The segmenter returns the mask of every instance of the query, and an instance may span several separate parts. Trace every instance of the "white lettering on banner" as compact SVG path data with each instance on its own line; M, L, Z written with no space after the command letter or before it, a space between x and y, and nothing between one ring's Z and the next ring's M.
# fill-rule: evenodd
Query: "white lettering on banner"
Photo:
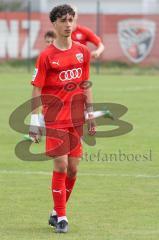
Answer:
M0 58L4 58L8 56L8 57L13 58L14 58L18 57L19 51L19 22L16 20L11 20L9 26L6 20L0 20Z
M30 23L30 29L31 27L30 35L30 37L28 33L26 40L25 38L25 40L21 53L22 58L27 58L28 56L28 51L29 37L30 39L30 57L35 57L39 54L39 50L38 49L34 49L34 45L37 39L39 33L40 27L40 21L36 21L34 20L33 22L33 19ZM29 29L29 22L27 20L23 20L25 21L22 21L22 28L25 29Z
M28 44L30 44L30 57L35 57L39 54L39 50L34 48L35 43L38 37L39 32L40 28L40 21L36 20L31 20L30 25L31 26L30 30L30 34L27 33L23 45L22 43L22 47L20 50L20 43L19 45L20 39L20 30L23 29L28 30L29 28L29 23L27 20L23 20L20 26L20 24L19 20L10 20L9 25L7 20L0 20L0 58L7 58L5 57L12 58L17 58L21 56L23 58L27 58L28 56ZM29 43L29 39L30 37L30 41Z
M75 68L73 69L60 72L59 77L61 81L65 81L75 79L80 78L82 74L82 69L80 68Z

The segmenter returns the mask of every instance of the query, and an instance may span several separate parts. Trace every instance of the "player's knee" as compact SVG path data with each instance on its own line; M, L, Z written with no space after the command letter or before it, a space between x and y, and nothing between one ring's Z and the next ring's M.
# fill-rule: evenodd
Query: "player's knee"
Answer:
M66 172L67 170L68 165L67 162L63 161L56 161L54 164L54 169L59 172Z
M77 173L77 168L75 167L71 168L70 167L67 171L67 175L69 178L73 178L76 177Z

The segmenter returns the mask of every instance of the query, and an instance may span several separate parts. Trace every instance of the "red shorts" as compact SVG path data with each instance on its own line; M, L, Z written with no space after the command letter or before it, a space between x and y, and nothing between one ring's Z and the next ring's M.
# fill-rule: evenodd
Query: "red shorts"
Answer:
M46 126L46 155L53 157L67 155L70 157L81 157L82 155L82 149L81 138L83 135L83 125L80 125L80 126L64 128L59 129L55 128L49 128L49 126Z

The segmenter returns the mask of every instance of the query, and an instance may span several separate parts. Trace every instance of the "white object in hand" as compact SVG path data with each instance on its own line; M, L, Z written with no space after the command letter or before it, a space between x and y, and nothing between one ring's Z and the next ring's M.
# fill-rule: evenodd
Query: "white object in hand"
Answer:
M41 112L38 116L39 117L39 121L40 127L44 127L45 129L45 125L44 116Z
M85 119L88 120L89 118L89 113L91 116L91 118L97 118L105 115L106 113L106 111L102 110L104 111L100 111L88 112L90 113L86 112L85 113Z
M38 114L32 114L31 117L30 125L29 132L36 133L34 134L39 134L39 129L40 125L39 118Z

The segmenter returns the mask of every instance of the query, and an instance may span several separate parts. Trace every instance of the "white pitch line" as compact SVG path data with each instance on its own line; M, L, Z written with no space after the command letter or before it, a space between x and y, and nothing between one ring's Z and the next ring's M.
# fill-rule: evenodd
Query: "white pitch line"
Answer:
M119 174L103 173L83 173L81 172L77 175L82 176L89 176L106 177L125 177L142 178L159 178L159 175L154 175L138 174ZM21 170L23 171L17 170L0 170L0 174L12 174L29 175L45 175L49 176L52 175L52 172L38 171L25 171Z

